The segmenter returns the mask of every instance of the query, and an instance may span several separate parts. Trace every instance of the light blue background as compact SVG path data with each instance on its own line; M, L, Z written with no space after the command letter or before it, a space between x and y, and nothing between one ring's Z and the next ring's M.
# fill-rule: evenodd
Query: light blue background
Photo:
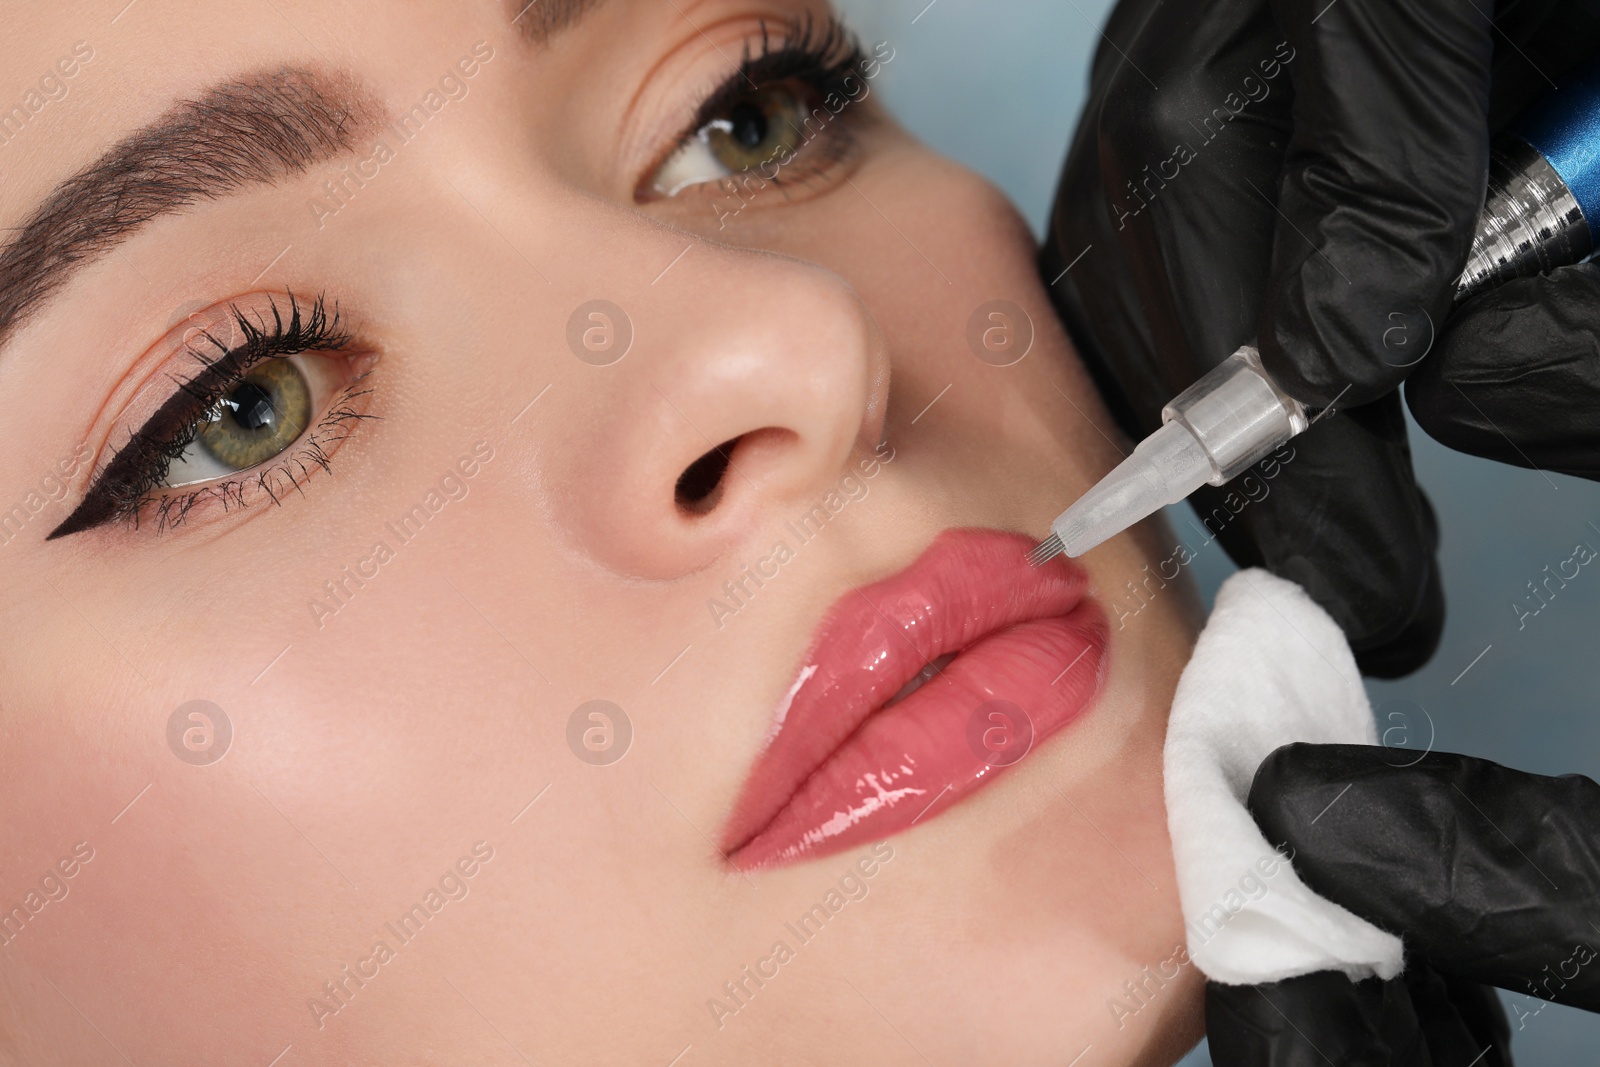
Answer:
M1450 609L1442 646L1428 667L1402 682L1368 684L1381 727L1401 723L1390 714L1405 714L1421 745L1431 724L1435 749L1479 754L1540 774L1583 773L1600 779L1600 722L1594 695L1600 660L1600 565L1587 567L1520 630L1511 604L1528 597L1526 585L1571 556L1578 541L1600 546L1600 485L1455 455L1411 427L1419 477L1432 497L1444 530L1441 557ZM1083 102L1088 63L1110 4L1101 0L896 0L848 0L842 5L865 39L892 42L897 54L877 83L889 105L910 129L938 150L983 172L1011 194L1037 232L1042 231L1059 167ZM1591 1062L1600 1043L1600 1018L1550 1004L1530 1015L1542 1002L1506 995L1518 1061L1523 1067ZM1233 567L1215 544L1204 550L1194 571L1208 599ZM1171 522L1179 528L1195 518L1186 505L1171 509ZM1185 1067L1208 1064L1203 1045L1184 1061Z

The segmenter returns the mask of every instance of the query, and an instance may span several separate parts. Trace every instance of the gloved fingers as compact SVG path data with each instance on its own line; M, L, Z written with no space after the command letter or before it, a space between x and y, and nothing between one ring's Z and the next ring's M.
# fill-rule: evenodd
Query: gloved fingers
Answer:
M1409 619L1397 613L1393 628L1373 632L1352 643L1352 651L1362 675L1386 679L1400 678L1417 670L1430 659L1437 648L1442 634L1446 605L1439 568L1435 557L1429 556L1422 568L1422 578L1419 585L1390 589L1383 603L1392 604L1398 611L1403 605L1397 596L1408 589L1415 589L1418 597ZM1437 544L1436 524L1431 506L1419 489L1420 503L1428 516L1426 528L1435 532L1429 536L1432 543Z
M1510 1027L1504 1010L1493 988L1440 974L1418 956L1407 960L1405 968L1398 980L1405 984L1435 1067L1454 1065L1477 1067L1508 1067L1512 1064Z
M1109 217L1107 186L1102 177L1098 117L1146 22L1165 7L1162 0L1120 0L1108 16L1091 66L1089 92L1055 194L1049 228L1039 256L1040 275L1065 326L1112 415L1127 436L1137 441L1160 424L1160 409L1174 392L1159 370L1147 319L1131 280L1130 268Z
M1564 75L1596 54L1596 42L1600 42L1600 9L1590 0L1519 0L1496 11L1496 34L1502 47L1496 48L1493 70L1493 90L1488 126L1494 135L1504 131L1524 108L1550 89L1553 82L1560 82Z
M1090 249L1065 283L1113 293L1109 300L1085 293L1097 331L1103 331L1109 309L1117 322L1136 318L1145 337L1131 397L1148 429L1159 423L1160 407L1202 373L1254 338L1265 290L1275 215L1268 195L1281 166L1289 121L1289 62L1294 57L1261 1L1199 0L1164 4L1147 17L1084 119L1096 138L1091 166L1080 134L1057 201L1054 225L1063 256ZM1128 361L1127 351L1114 349L1119 361Z
M1434 652L1442 629L1444 609L1435 556L1437 532L1431 508L1414 480L1399 398L1392 395L1363 408L1337 410L1240 477L1219 488L1204 487L1190 498L1200 522L1178 530L1182 541L1197 550L1215 536L1242 565L1261 565L1300 584L1345 632L1363 672L1391 678L1416 669Z
M1205 1003L1207 1042L1214 1067L1325 1067L1330 1063L1382 1067L1446 1067L1432 1058L1404 981L1371 978L1355 984L1340 971L1320 971L1279 982L1252 986L1236 986L1207 982ZM1464 1060L1447 1067L1466 1067Z
M1248 806L1270 843L1291 845L1295 872L1307 886L1376 925L1402 935L1409 949L1449 976L1593 1010L1600 1009L1600 785L1583 776L1548 777L1516 771L1482 759L1447 753L1411 754L1374 746L1293 744L1276 750L1260 765L1251 788Z
M1486 182L1493 29L1490 4L1452 0L1269 0L1276 20L1298 56L1289 69L1294 88L1293 129L1276 201L1281 213L1272 254L1272 274L1257 341L1265 366L1285 390L1313 407L1330 404L1342 394L1346 403L1362 405L1394 389L1409 371L1404 363L1387 358L1383 339L1393 312L1443 322L1467 257Z
M1400 977L1387 981L1371 978L1355 984L1339 971L1324 971L1259 986L1231 986L1207 982L1206 1014L1209 1054L1215 1067L1320 1067L1329 1063L1420 1067L1512 1067L1509 1026L1493 990L1442 976L1421 958L1410 958Z
M1089 123L1080 124L1076 142L1060 180L1050 224L1051 230L1039 254L1039 274L1078 354L1117 425L1130 440L1137 441L1160 425L1161 395L1168 389L1156 362L1148 325L1130 281L1128 263L1118 250L1105 216L1097 153L1082 146Z
M1463 305L1406 385L1406 399L1417 421L1428 434L1451 448L1507 463L1600 479L1600 354L1600 267L1588 265L1557 269L1548 275L1512 281Z
M1302 318L1330 345L1356 329L1358 348L1298 349L1292 358L1323 368L1323 403L1350 384L1349 405L1394 387L1413 361L1387 347L1395 319L1442 322L1455 274L1464 258L1483 191L1487 132L1484 115L1492 33L1508 44L1493 55L1493 127L1496 131L1569 69L1593 54L1600 13L1591 0L1522 0L1516 3L1442 0L1400 6L1371 0L1275 0L1278 19L1265 0L1200 0L1187 4L1124 0L1113 8L1095 58L1089 99L1058 188L1042 271L1086 359L1110 365L1113 377L1143 432L1153 429L1164 402L1244 342L1259 339L1271 365L1284 348L1261 323L1275 241L1294 240L1277 276L1323 268L1339 284L1320 296L1349 306L1343 318L1305 303ZM1296 290L1280 291L1278 318L1291 335L1299 328L1292 313ZM1293 131L1288 201L1273 204ZM1343 193L1365 182L1384 192L1379 198L1349 201ZM1323 237L1353 246L1358 260L1344 265ZM1309 98L1293 89L1296 79L1319 90ZM1355 296L1339 271L1354 279L1363 299ZM1435 301L1410 300L1413 289Z
M1161 408L1196 376L1256 334L1278 214L1270 199L1288 138L1289 72L1299 60L1261 5L1206 1L1146 11L1134 41L1119 39L1116 63L1103 48L1095 88L1102 95L1092 147L1082 126L1057 198L1042 268L1058 307L1121 426L1137 438L1159 426ZM1397 396L1348 414L1346 404L1289 447L1296 459L1280 483L1259 469L1227 486L1195 495L1202 543L1216 536L1241 564L1258 563L1301 584L1345 628L1364 671L1388 677L1412 671L1431 655L1442 627L1443 603L1434 556L1437 535L1431 511L1415 484ZM1381 340L1394 362L1415 363L1411 348L1395 347L1395 320L1385 318Z
M1053 212L1051 237L1041 258L1043 278L1119 424L1137 439L1160 425L1160 409L1197 376L1257 334L1278 214L1271 200L1289 134L1290 72L1300 60L1262 4L1201 0L1142 9L1120 23L1139 32L1099 51L1089 118L1079 129ZM1437 537L1431 511L1415 486L1397 397L1354 414L1332 415L1289 447L1296 460L1281 483L1259 468L1232 484L1196 495L1200 543L1217 537L1242 565L1258 562L1304 585L1347 631L1364 671L1389 677L1412 671L1432 653L1442 627L1443 601L1433 557ZM1416 362L1408 350L1386 347L1396 362ZM1393 342L1395 321L1386 319L1382 341Z

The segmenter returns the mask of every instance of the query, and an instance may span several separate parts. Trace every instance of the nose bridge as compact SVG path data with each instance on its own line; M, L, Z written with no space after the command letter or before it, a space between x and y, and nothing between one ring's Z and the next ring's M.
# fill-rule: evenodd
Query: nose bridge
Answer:
M563 451L562 493L581 544L607 567L633 576L666 578L699 569L759 530L766 512L836 480L855 449L872 446L881 430L889 370L881 333L854 289L842 277L804 260L702 240L638 215L610 226L591 244L590 288L568 318L566 343L580 363L584 413Z
M686 418L718 426L732 404L745 410L744 422L763 413L813 446L849 447L860 429L882 343L876 324L852 287L841 277L813 264L774 254L707 244L694 246L680 264L676 290L651 307L648 362L640 369ZM830 405L851 407L852 421L799 419L798 412L825 411Z

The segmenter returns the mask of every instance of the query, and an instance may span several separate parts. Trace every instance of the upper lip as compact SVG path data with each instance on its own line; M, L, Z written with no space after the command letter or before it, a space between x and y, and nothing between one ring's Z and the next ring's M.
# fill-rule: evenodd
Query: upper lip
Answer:
M722 835L725 853L731 855L765 830L816 770L932 660L961 650L992 633L1031 620L1067 615L1084 599L1088 576L1080 565L1064 557L1044 568L1030 568L1024 556L1033 543L1017 534L968 530L945 532L906 570L844 594L830 607L775 714L766 745L746 781L740 799Z

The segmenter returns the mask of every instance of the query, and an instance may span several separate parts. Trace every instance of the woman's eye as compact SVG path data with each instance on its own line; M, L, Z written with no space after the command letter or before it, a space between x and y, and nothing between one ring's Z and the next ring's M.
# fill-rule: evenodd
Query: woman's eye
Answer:
M755 91L724 107L721 114L700 126L658 169L649 183L654 194L670 197L691 186L718 181L759 168L770 181L792 160L804 143L807 108L797 93L786 87L776 86Z
M321 295L306 305L288 292L280 299L262 294L212 309L185 326L172 359L183 355L202 364L202 369L181 381L176 374L154 375L130 406L154 408L99 467L79 504L46 539L53 540L124 519L136 528L147 518L161 531L186 522L210 501L224 514L265 498L280 504L287 490L299 488L317 470L330 471L329 457L362 421L379 417L366 411L371 388L361 385L380 356L342 325L337 305L328 306Z
M308 353L265 360L245 373L202 416L191 442L170 464L160 486L180 487L227 477L272 461L293 446L314 423L331 390L326 356Z

